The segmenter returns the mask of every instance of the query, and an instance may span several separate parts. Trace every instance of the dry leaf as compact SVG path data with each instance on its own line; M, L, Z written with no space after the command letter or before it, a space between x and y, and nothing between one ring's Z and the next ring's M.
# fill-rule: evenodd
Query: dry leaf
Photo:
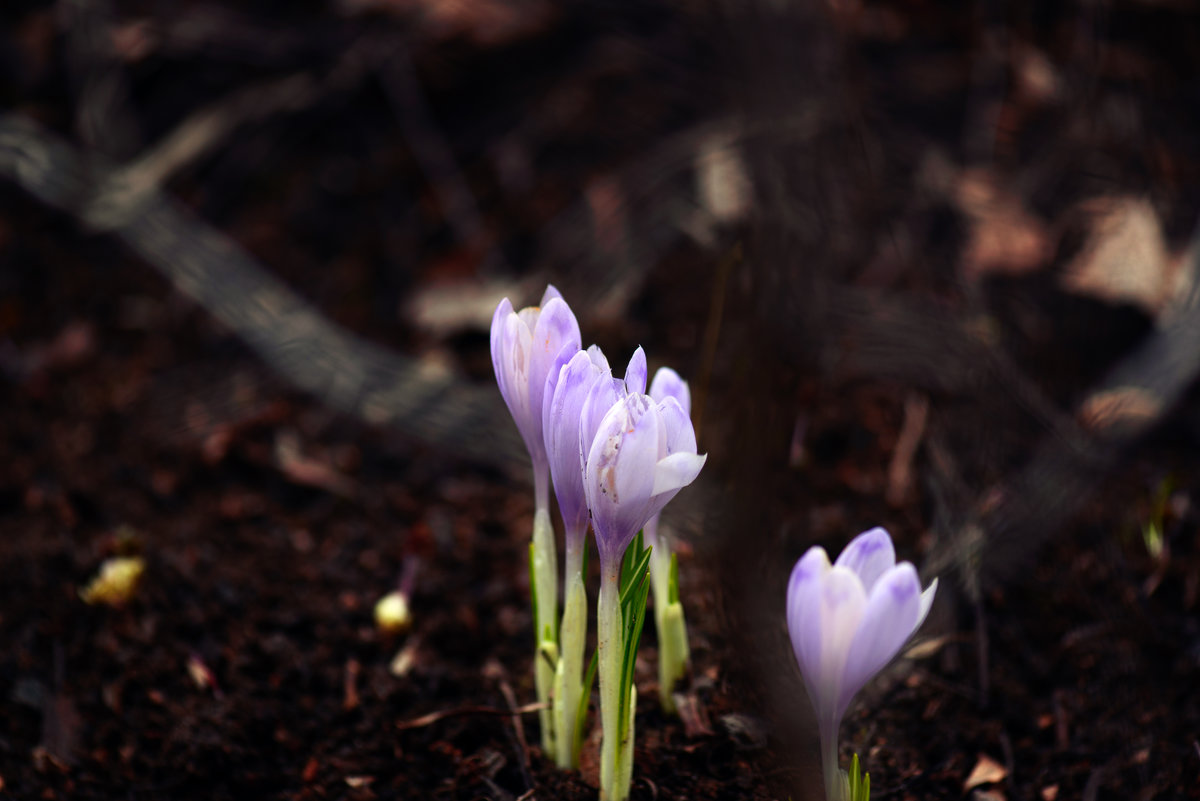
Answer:
M1007 770L997 762L986 755L980 754L977 762L971 773L966 780L963 787L965 792L984 784L1003 782L1007 775Z

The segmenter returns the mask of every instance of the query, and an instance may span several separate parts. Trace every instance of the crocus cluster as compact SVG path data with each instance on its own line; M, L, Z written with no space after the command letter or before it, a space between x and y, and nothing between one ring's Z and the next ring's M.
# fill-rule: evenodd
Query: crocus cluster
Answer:
M874 528L855 537L832 564L823 548L814 545L794 566L787 589L787 623L793 648L817 717L828 801L843 801L851 784L839 774L837 740L839 725L855 694L895 656L928 615L936 590L936 578L924 592L913 564L896 561L891 536L882 528Z
M599 670L602 726L601 798L619 801L627 797L631 780L633 725L636 691L632 684L632 661L645 609L645 586L652 550L625 553L638 534L683 487L695 480L707 457L698 454L685 385L673 371L659 371L650 395L646 394L647 362L641 347L635 351L622 378L615 378L603 353L595 345L583 351L576 320L554 287L548 287L541 306L515 312L507 299L501 302L492 321L492 356L500 390L523 436L534 466L536 508L531 553L539 701L552 694L552 712L541 719L544 746L563 768L576 766L587 699L583 665L587 626L587 600L583 569L588 525L594 530L601 571L596 662ZM552 479L565 530L565 599L561 627L551 621L557 611L556 556L547 505L547 479Z

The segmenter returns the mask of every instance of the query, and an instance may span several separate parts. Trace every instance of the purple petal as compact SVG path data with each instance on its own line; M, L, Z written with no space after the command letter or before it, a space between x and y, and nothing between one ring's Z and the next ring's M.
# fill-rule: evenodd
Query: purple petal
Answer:
M577 350L572 358L561 368L552 394L546 398L543 409L543 432L551 475L561 514L568 530L576 530L587 525L587 505L584 493L581 464L580 425L582 408L593 383L603 376L586 351Z
M546 306L550 300L556 298L561 300L563 299L561 294L554 285L548 284L539 305L542 307Z
M492 330L492 346L493 362L499 389L514 419L532 457L536 460L545 446L533 437L540 426L540 413L538 423L534 426L529 394L529 373L532 336L519 315L511 311L511 304L505 299L497 309Z
M895 566L878 579L867 600L866 609L849 650L843 682L840 689L839 708L843 712L856 692L893 658L911 635L917 622L921 603L921 591L919 579L913 566L906 562Z
M668 397L658 405L659 412L662 417L666 434L665 439L666 454L671 454L685 452L693 454L697 452L697 445L693 425L685 410L675 397Z
M818 702L815 691L816 685L810 681L818 673L822 630L818 601L825 577L832 568L825 550L818 546L812 546L796 564L789 579L786 601L786 616L789 634L796 659L809 690L810 697L815 709Z
M585 463L602 420L613 407L624 398L624 383L612 377L610 372L604 372L591 387L582 407L579 433L582 458L580 467L585 467Z
M837 558L835 565L847 568L858 575L869 594L878 578L895 565L895 553L891 538L887 531L879 526L860 534L851 541Z
M819 591L807 599L814 606L805 616L807 631L801 632L806 640L805 663L801 669L808 669L807 682L817 716L823 738L835 737L844 708L839 704L850 648L867 606L867 596L857 575L845 568L834 565L819 582Z
M690 417L690 390L687 382L682 379L676 371L667 367L660 367L656 373L650 385L649 394L652 398L660 403L669 397L676 399L686 414Z
M648 368L644 350L639 346L633 354L628 364L625 376L625 383L628 394L645 394Z

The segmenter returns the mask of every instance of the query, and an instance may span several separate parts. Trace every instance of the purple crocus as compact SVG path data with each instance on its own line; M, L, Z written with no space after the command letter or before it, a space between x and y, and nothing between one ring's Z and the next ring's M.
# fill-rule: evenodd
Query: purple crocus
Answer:
M578 324L571 310L553 286L547 286L540 307L528 307L516 312L507 298L502 300L495 311L491 328L491 355L499 389L523 437L532 461L534 474L535 508L530 556L535 636L534 670L538 701L548 707L539 711L543 748L549 753L555 748L555 735L549 705L555 672L543 656L557 650L557 558L553 528L549 515L549 469L543 433L543 409L546 395L553 392L561 367L579 348L581 340Z
M840 723L854 695L893 658L922 623L931 607L937 584L936 578L923 593L915 567L907 562L896 564L893 542L885 529L876 527L855 537L831 565L825 550L817 545L809 549L793 568L787 591L787 622L792 645L817 716L827 788L831 793L837 773L837 737Z
M610 407L598 424L585 460L583 480L602 565L615 565L638 531L682 489L696 478L707 457L697 454L695 435L689 416L674 397L657 403L649 396L633 390ZM609 390L598 382L586 402L582 432Z
M491 328L491 354L499 389L528 448L536 472L546 470L546 451L543 436L543 408L547 385L556 383L560 367L580 348L581 336L577 320L556 288L550 285L544 293L540 307L528 307L515 312L508 298L502 300L495 311Z

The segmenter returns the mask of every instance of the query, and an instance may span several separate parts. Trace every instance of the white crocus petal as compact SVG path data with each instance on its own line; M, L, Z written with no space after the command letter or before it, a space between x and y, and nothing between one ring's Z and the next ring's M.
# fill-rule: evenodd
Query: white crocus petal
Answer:
M621 407L617 407L613 412L624 415L625 426L617 461L615 486L617 491L614 501L630 507L631 511L643 509L654 493L653 489L660 450L660 419L645 395L630 395Z
M880 527L876 527L860 534L851 541L837 558L835 566L845 567L858 575L867 593L870 593L879 577L895 565L895 556L894 547L890 536L886 530Z
M898 564L879 578L869 595L866 610L848 653L844 681L840 689L838 703L839 715L844 712L854 694L892 659L912 634L919 614L921 590L916 570L909 562Z
M706 461L707 454L681 452L670 455L658 461L654 469L652 495L656 496L667 493L674 494L695 480ZM663 500L663 505L671 499Z

